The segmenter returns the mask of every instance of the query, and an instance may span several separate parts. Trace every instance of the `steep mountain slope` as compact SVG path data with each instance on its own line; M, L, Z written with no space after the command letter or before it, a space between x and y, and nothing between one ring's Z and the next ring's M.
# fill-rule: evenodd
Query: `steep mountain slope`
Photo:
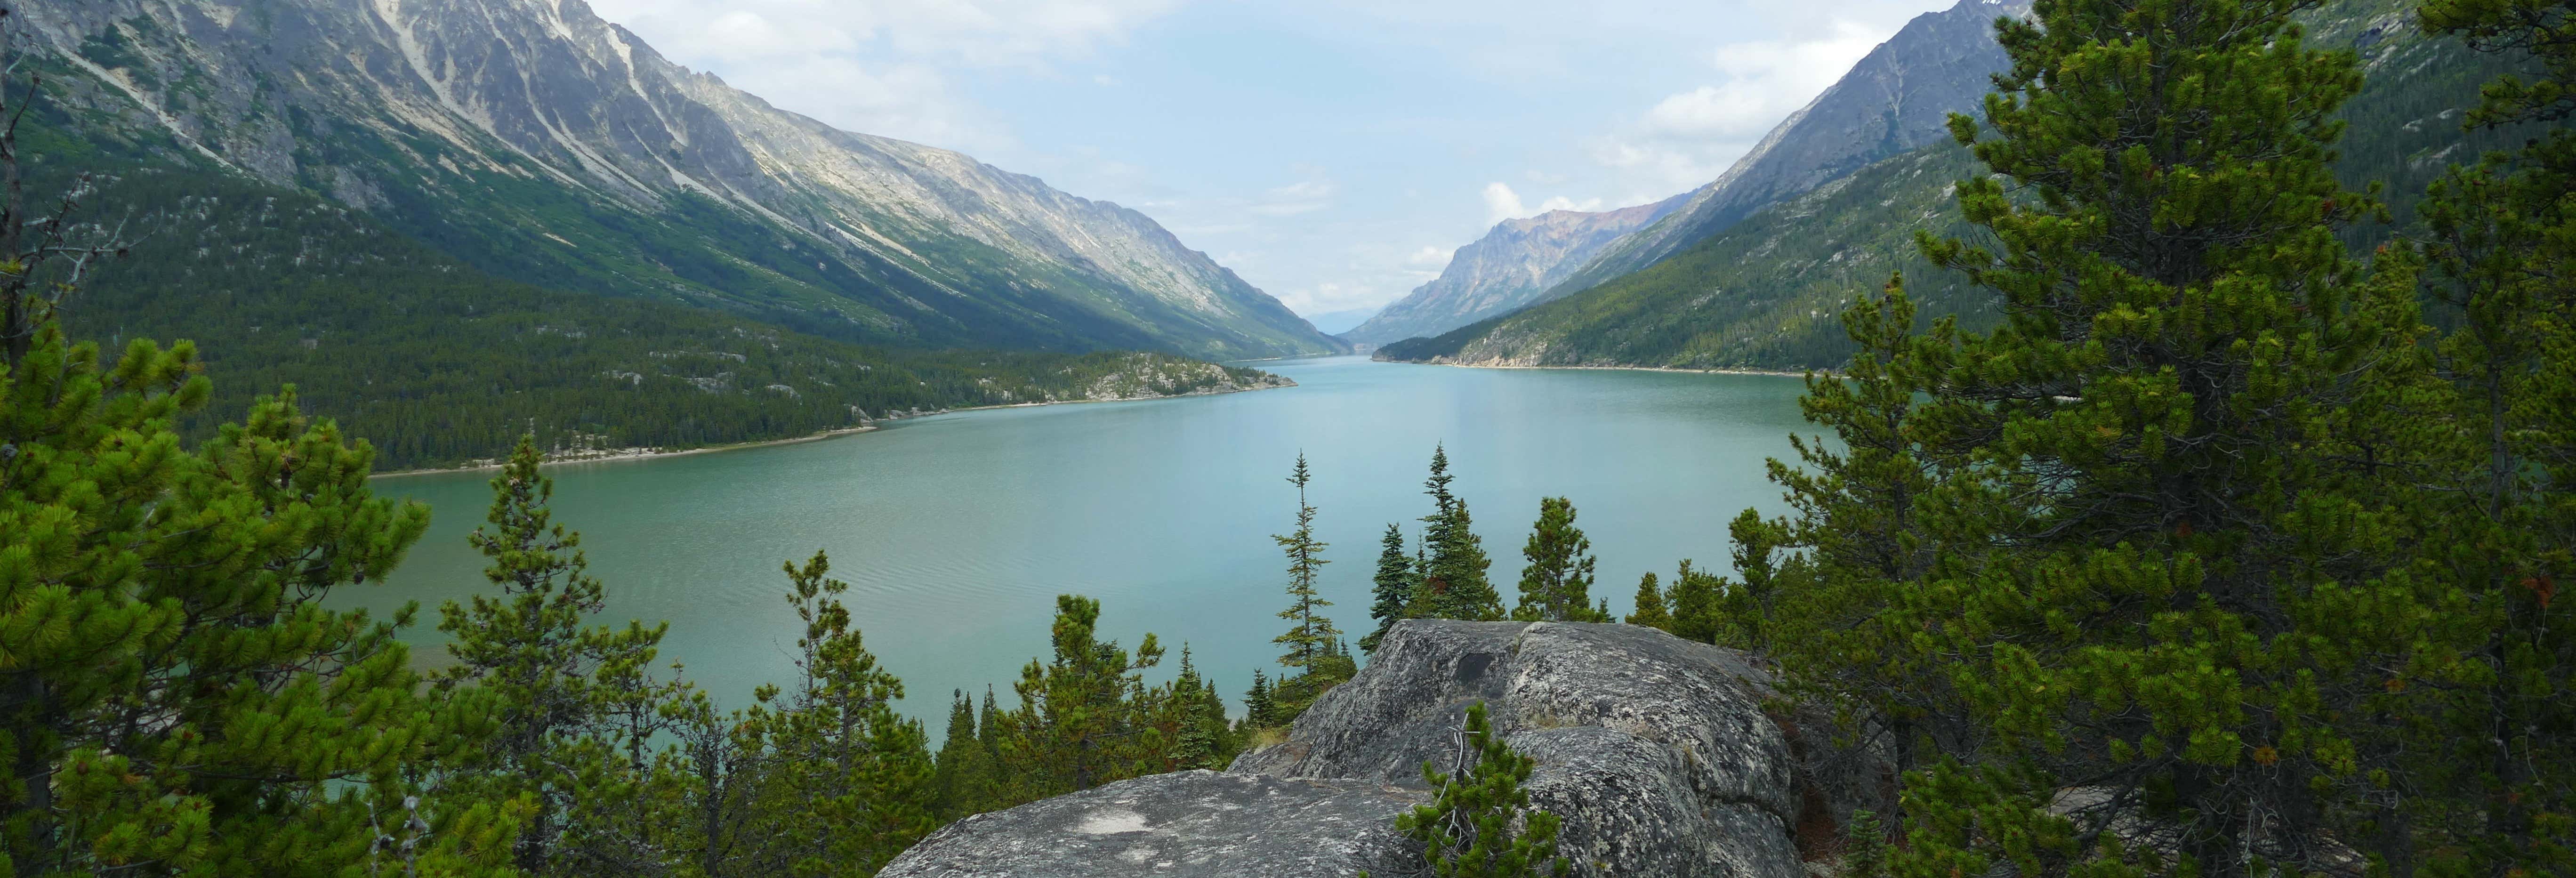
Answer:
M1641 269L1721 231L1763 207L1804 193L1867 165L1945 138L1948 113L1973 111L1991 87L1990 76L2008 66L1991 26L1998 16L2028 14L2028 0L1963 0L1949 10L1919 15L1868 54L1831 87L1781 123L1718 179L1689 194L1688 202L1661 220L1608 246L1585 265L1567 275L1545 298L1559 297Z
M1440 276L1387 307L1370 320L1340 335L1350 341L1374 344L1436 334L1542 300L1542 296L1605 245L1668 214L1683 203L1685 195L1663 201L1604 212L1552 211L1535 217L1503 220L1479 240L1457 250Z
M628 31L600 19L578 0L44 0L18 9L67 77L60 85L83 137L136 140L162 132L196 160L331 197L493 274L547 286L716 306L829 336L909 346L1156 347L1210 357L1271 356L1339 350L1343 346L1132 209L1072 196L946 150L833 129L666 61Z
M1955 181L1981 170L1962 147L1942 142L1875 164L1793 200L1772 206L1661 262L1572 295L1432 338L1386 345L1377 355L1385 359L1488 365L1611 365L1686 368L1831 368L1844 362L1851 351L1837 318L1844 305L1901 270L1929 318L1953 313L1973 327L1990 320L1986 296L1922 261L1912 241L1918 227L1940 236L1964 233L1950 191ZM2496 59L2418 35L2407 5L2393 0L2346 0L2311 13L2311 42L2352 47L2365 58L2366 86L2341 114L2350 123L2337 171L2356 189L2384 180L2395 224L2354 229L2348 239L2364 249L2411 223L2414 202L2446 165L2522 139L2519 131L2460 132L2459 109L2475 101L2476 86L2502 70Z
M39 128L21 133L48 160L31 165L34 192L49 195L74 171L112 168L117 176L89 200L141 239L128 256L102 264L62 312L70 333L114 349L126 339L193 340L214 379L214 400L183 426L199 435L242 414L253 397L294 385L304 411L335 418L346 435L372 441L382 470L445 465L503 456L520 433L533 431L547 447L601 449L676 448L798 437L919 411L1028 402L1141 397L1283 385L1275 376L1158 354L885 350L819 338L708 310L666 303L547 290L493 278L429 249L338 203L236 176L117 163L117 156L73 150L57 133Z

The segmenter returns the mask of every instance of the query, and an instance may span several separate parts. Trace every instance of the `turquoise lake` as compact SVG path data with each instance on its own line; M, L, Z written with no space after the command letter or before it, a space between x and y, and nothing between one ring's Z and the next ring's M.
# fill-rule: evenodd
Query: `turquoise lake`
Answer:
M1725 570L1727 521L1748 505L1779 512L1779 490L1764 479L1764 459L1791 455L1787 435L1802 429L1797 378L1604 370L1490 370L1378 363L1342 357L1255 364L1295 379L1299 387L1205 397L971 411L896 422L886 429L829 440L655 459L554 466L556 520L576 529L610 600L602 621L670 620L662 655L730 708L748 704L755 685L788 679L797 624L783 596L782 562L827 549L868 647L907 684L905 711L942 727L951 689L998 691L1007 703L1021 666L1046 652L1055 595L1077 592L1103 601L1103 633L1131 646L1150 630L1171 652L1157 675L1168 677L1186 641L1198 665L1236 699L1257 667L1275 670L1285 563L1270 536L1292 528L1296 493L1283 479L1300 450L1315 471L1310 494L1328 550L1324 592L1349 640L1368 631L1369 578L1387 522L1415 533L1430 504L1420 487L1435 443L1445 443L1507 605L1514 599L1522 547L1542 496L1571 497L1599 558L1598 596L1624 615L1642 572L1669 573L1684 557ZM435 644L435 606L483 589L482 560L465 542L489 505L488 472L382 478L378 491L431 504L434 527L385 586L349 590L336 603L424 605L416 642Z

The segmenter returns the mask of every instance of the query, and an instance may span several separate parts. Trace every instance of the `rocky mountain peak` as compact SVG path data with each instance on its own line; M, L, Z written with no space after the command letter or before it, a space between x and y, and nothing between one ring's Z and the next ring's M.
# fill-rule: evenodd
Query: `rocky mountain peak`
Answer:
M1763 207L1800 195L1873 163L1947 137L1946 119L1953 112L1974 112L1992 87L1990 76L2007 68L2008 60L1992 35L1996 18L2029 14L2029 0L1962 0L1950 9L1918 15L1803 108L1786 118L1716 180L1686 195L1687 202L1661 220L1599 250L1589 263L1572 272L1544 298L1556 298L1642 268L1721 231Z
M211 162L273 182L325 193L502 276L605 293L665 297L748 312L826 334L901 344L1160 348L1220 359L1318 353L1343 347L1138 212L1074 196L953 151L837 129L675 64L576 0L85 0L26 5L37 41L79 75L75 96L96 136L169 138Z
M1342 335L1352 341L1376 344L1437 333L1533 304L1602 246L1661 217L1684 201L1678 196L1664 201L1601 212L1554 210L1532 217L1501 220L1481 239L1457 250L1440 276L1390 305L1368 321Z

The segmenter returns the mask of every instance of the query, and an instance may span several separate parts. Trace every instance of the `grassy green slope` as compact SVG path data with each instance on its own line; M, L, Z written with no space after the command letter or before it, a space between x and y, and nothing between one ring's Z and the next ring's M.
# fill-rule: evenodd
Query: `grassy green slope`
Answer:
M1564 298L1433 337L1389 344L1378 353L1384 359L1502 365L1614 365L1683 368L1828 368L1846 361L1851 349L1837 321L1842 306L1902 270L1927 315L1956 314L1973 327L1991 318L1984 298L1921 260L1912 242L1917 228L1939 235L1965 234L1950 193L1953 182L1979 170L1964 148L1942 144L1880 162L1790 202L1776 205L1654 265ZM2318 44L2353 47L2366 59L2368 83L2343 113L2350 123L2338 169L2356 188L2384 180L2395 223L2352 230L2351 242L2364 248L2406 227L2424 186L2446 166L2518 139L2517 132L2460 132L2457 109L2474 100L2476 84L2503 70L2497 59L2417 35L2404 5L2386 0L2340 3L2319 12L2310 39Z

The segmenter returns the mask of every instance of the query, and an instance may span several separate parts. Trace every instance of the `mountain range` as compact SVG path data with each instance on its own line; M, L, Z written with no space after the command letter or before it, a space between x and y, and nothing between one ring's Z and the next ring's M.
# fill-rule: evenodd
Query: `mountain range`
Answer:
M1970 112L1987 87L1966 85L1973 59L1990 56L1992 37L1970 35L1963 22L2019 8L1972 2L1917 19L1811 106L1782 124L1756 153L1666 218L1611 245L1535 304L1430 336L1381 345L1380 359L1480 365L1786 369L1835 368L1850 354L1838 315L1852 299L1902 272L1927 319L1954 314L1972 329L1992 320L1985 296L1975 295L1952 273L1936 271L1916 253L1915 233L1963 234L1951 186L1981 170L1964 148L1920 122L1846 129L1818 121L1867 119L1870 95L1882 120L1927 119L1942 102ZM2304 13L2308 41L2355 50L2365 64L2365 88L2340 111L2348 123L2337 171L2356 189L2384 182L2393 224L2356 228L2346 237L2365 248L2405 227L2427 182L2451 161L2517 142L2526 132L2493 130L2463 134L2458 119L2481 83L2503 71L2495 58L2419 34L2408 6L2395 0L2335 0ZM1883 87L1891 83L1924 81L1914 70L1947 71L1949 86L1919 89ZM1768 180L1747 191L1783 194L1750 210L1724 192ZM1795 185L1854 162L1861 164L1794 193ZM1916 148L1890 152L1886 143L1925 137ZM1696 223L1711 231L1694 239L1672 231ZM1939 34L1968 48L1938 49Z
M1517 309L1553 300L1644 268L1727 228L1760 208L1806 193L1874 162L1945 138L1948 114L1975 110L2008 60L1991 34L1997 16L2028 14L2028 1L1963 0L1948 10L1919 15L1857 62L1840 80L1781 122L1716 180L1662 202L1603 213L1555 212L1542 217L1502 222L1482 239L1459 250L1450 270L1386 309L1379 319L1342 335L1349 340L1379 345L1415 336L1433 336ZM1547 228L1547 234L1531 234L1533 224Z
M1354 342L1377 344L1434 333L1532 304L1603 247L1675 210L1688 196L1676 196L1665 201L1604 212L1554 210L1534 217L1503 220L1481 239L1455 251L1439 276L1340 336Z
M554 288L719 308L828 338L902 346L1161 350L1214 359L1286 356L1347 349L1142 214L1115 204L1079 198L956 152L832 128L666 60L633 34L570 0L49 0L20 5L23 32L61 71L55 83L77 136L328 197L492 275Z

